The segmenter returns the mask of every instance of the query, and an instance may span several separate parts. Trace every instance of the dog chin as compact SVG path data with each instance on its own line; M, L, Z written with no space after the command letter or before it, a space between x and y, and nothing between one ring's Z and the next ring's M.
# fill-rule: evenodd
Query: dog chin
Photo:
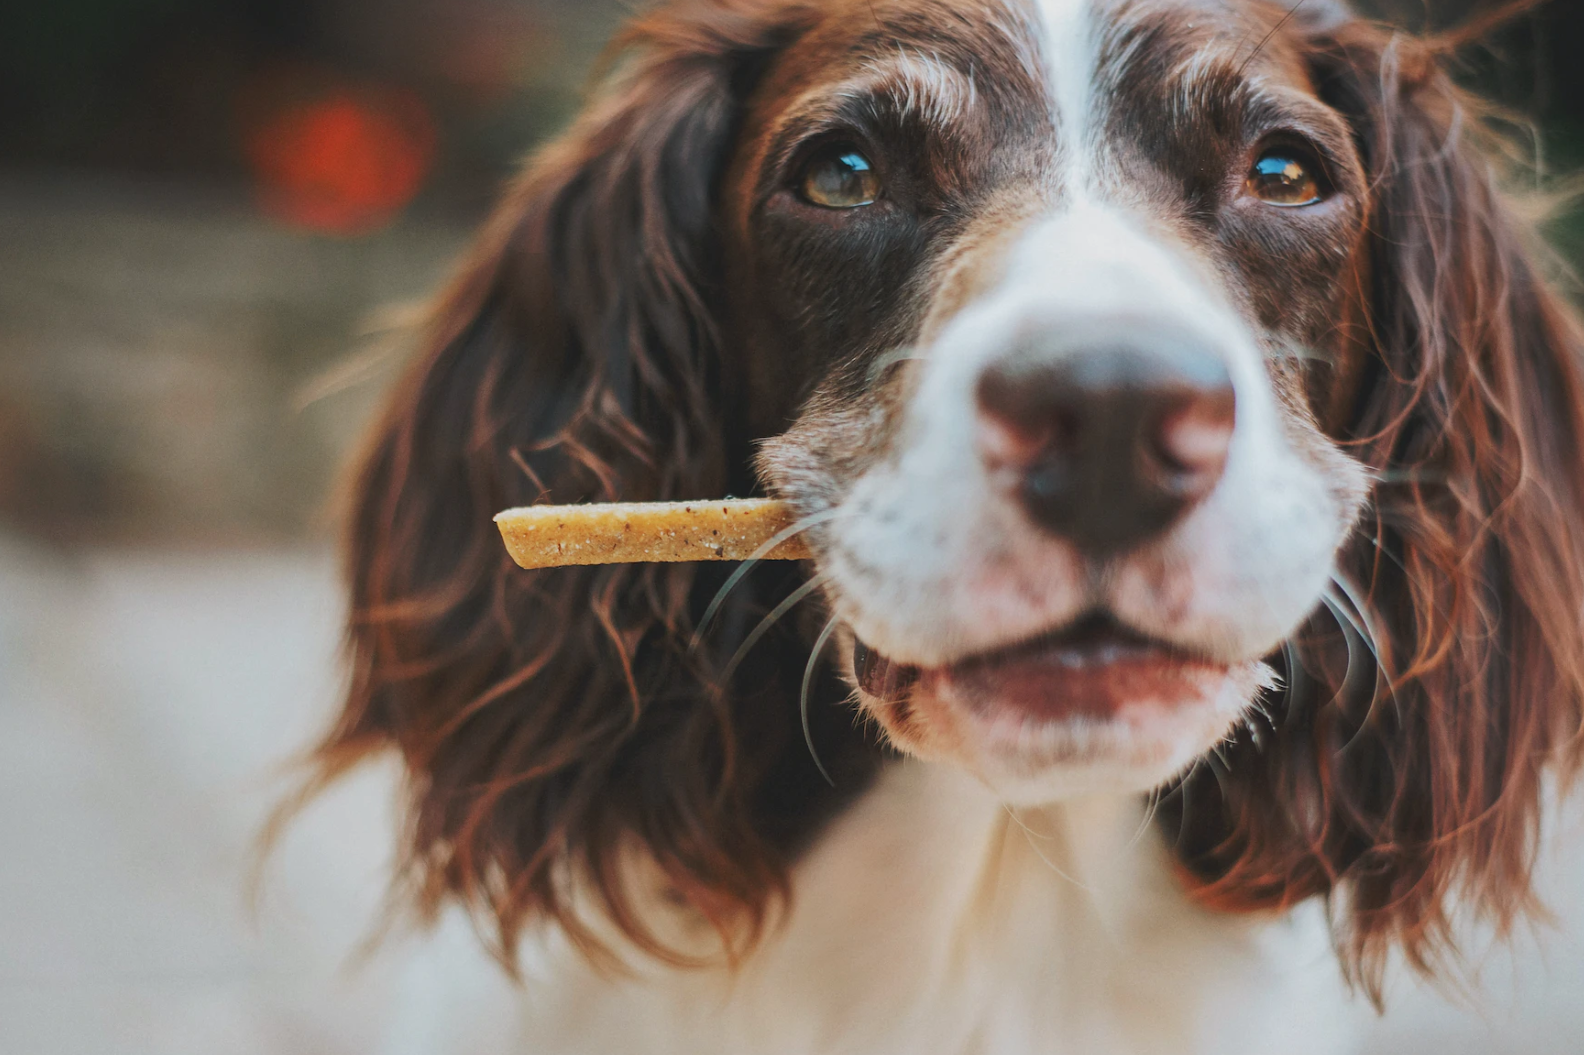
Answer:
M1146 792L1176 777L1229 735L1259 694L1276 685L1272 670L1256 660L1231 665L1173 651L1156 643L1104 631L1075 635L1069 631L1055 639L1043 639L935 669L899 668L857 643L854 649L854 674L864 703L900 749L919 756L960 765L977 775L1010 805L1032 806L1081 795Z

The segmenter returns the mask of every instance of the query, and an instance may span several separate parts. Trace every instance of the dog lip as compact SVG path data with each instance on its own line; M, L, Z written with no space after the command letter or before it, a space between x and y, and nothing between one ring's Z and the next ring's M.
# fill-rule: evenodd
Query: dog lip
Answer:
M861 689L870 696L889 702L900 700L924 673L920 667L896 663L855 638L853 649L853 660L855 675Z
M949 665L948 669L952 674L964 675L1035 659L1077 669L1100 667L1160 654L1180 654L1182 650L1165 642L1147 636L1121 623L1106 613L1091 613L1056 629L1023 641L972 656Z
M855 675L861 689L870 696L890 703L900 699L925 676L968 682L994 677L998 671L1034 663L1075 674L1094 674L1125 665L1162 664L1204 664L1209 661L1169 643L1142 634L1105 613L1089 613L1061 627L1012 644L979 653L938 668L925 668L895 662L857 639L854 643L853 658Z

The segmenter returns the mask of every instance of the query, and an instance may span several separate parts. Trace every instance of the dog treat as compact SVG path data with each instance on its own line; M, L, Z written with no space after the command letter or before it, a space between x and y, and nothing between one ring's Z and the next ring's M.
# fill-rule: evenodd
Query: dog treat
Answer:
M495 518L509 554L523 568L644 562L671 562L709 560L746 560L796 522L796 515L784 502L768 499L730 499L710 501L529 506L502 511ZM801 537L793 534L759 556L764 559L793 560L809 558L810 552Z

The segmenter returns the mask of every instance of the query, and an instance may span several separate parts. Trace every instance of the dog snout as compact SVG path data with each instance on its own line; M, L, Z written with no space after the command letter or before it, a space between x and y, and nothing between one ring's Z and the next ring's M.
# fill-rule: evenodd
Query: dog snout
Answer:
M1226 464L1235 418L1235 396L1227 367L1221 356L1189 339L1156 339L1094 342L1081 347L1021 348L989 365L976 383L979 453L994 480L1004 481L1030 520L1044 530L1065 539L1087 556L1102 557L1125 552L1161 534L1214 489Z

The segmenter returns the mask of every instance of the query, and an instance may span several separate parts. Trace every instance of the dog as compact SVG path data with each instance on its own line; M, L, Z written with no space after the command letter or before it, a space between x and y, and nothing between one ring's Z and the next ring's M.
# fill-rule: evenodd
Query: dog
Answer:
M424 914L461 903L522 988L524 1050L539 1052L1326 1052L1348 1050L1352 1009L1376 997L1393 956L1428 975L1455 969L1454 918L1483 918L1502 931L1528 911L1545 773L1576 767L1584 696L1584 485L1579 326L1546 279L1539 243L1505 198L1480 111L1440 69L1449 43L1399 35L1322 0L672 0L629 24L597 96L516 181L449 290L356 466L346 540L350 676L343 712L314 755L316 788L375 753L394 749L408 773L400 894ZM814 558L800 564L619 566L520 571L505 556L490 515L514 504L707 498L766 493L791 503Z

